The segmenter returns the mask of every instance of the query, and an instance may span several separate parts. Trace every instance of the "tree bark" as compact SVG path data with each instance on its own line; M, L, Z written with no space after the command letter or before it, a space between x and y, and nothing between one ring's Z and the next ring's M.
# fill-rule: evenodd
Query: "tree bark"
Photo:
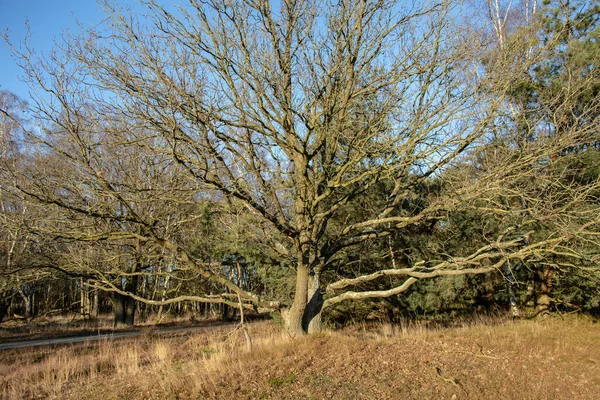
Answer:
M282 310L281 314L285 324L286 331L293 337L301 336L307 333L314 333L321 330L321 312L324 301L320 285L320 271L317 269L310 271L308 266L304 265L299 267L297 271L296 284L296 291L293 304L291 308L286 310Z
M134 324L136 308L136 303L134 299L130 297L126 297L125 302L125 324L129 326L133 326Z
M304 314L307 306L309 274L309 269L305 262L300 261L297 268L296 281L296 290L292 307L288 310L284 310L282 314L287 332L293 337L301 336L306 333L303 327Z
M320 289L320 271L316 270L309 275L308 290L308 302L303 317L303 331L310 333L314 333L321 330L321 314L323 303L324 302L322 293Z
M97 290L94 291L94 292L92 308L91 312L93 317L96 318L98 317L99 311L99 294Z
M114 305L115 326L120 324L124 324L128 326L134 326L136 307L136 300L132 297L115 293L113 305ZM135 296L137 293L139 276L135 274L140 271L142 266L140 257L141 249L139 242L136 249L137 251L137 258L130 271L134 275L126 278L121 278L121 289Z
M115 292L111 300L113 306L114 322L114 327L116 327L125 324L125 296L124 296Z
M133 326L134 324L136 309L136 301L131 297L126 297L125 302L125 324L129 326ZM138 276L136 275L131 278L127 283L126 287L126 291L133 294L137 294ZM136 270L137 273L137 267Z
M168 286L170 278L170 275L167 275L164 281L164 283L161 297L161 301L163 301L166 299L166 295L168 290ZM157 323L161 321L164 307L163 305L160 305L157 314ZM205 308L205 313L204 317L208 319L208 308L209 307Z
M547 314L550 309L550 304L551 300L550 293L552 289L553 282L552 281L552 268L546 267L539 271L538 270L538 275L540 282L539 294L537 298L536 311L536 315Z
M37 316L39 309L38 299L37 298L35 290L31 295L30 306L30 317L34 317Z
M31 315L31 298L26 294L24 292L21 288L18 292L21 297L22 297L24 306L24 317L30 317Z
M510 263L507 261L505 264L505 274L507 281L507 287L509 295L509 300L511 313L513 318L520 318L521 313L517 302L516 294L514 290L514 277L512 269Z
M8 303L2 302L0 302L0 324L2 323L7 314L9 306Z
M124 325L131 326L135 324L136 301L132 297L119 294L120 293L115 293L112 298L114 318L114 326ZM126 283L124 290L132 294L136 294L137 280L137 276L135 276Z
M87 300L86 289L84 286L83 278L79 281L80 287L80 314L84 319L89 316L89 313L87 309Z
M0 296L0 324L1 324L3 320L8 314L9 310L12 300L12 296Z

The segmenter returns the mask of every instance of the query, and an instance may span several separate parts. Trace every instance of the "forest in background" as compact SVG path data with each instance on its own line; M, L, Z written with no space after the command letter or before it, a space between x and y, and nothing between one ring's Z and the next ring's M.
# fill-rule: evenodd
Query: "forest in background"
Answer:
M12 47L36 96L26 100L0 91L0 317L31 317L71 311L92 318L103 312L114 312L115 324L133 324L137 318L182 313L234 319L241 312L268 312L280 317L292 336L318 330L323 321L336 325L356 320L446 317L478 311L510 310L516 317L556 311L600 313L600 150L598 132L600 74L597 68L600 4L596 1L477 1L471 2L331 1L197 0L174 12L147 0L147 16L134 16L106 1L107 23L66 39L53 54L39 56L25 44Z

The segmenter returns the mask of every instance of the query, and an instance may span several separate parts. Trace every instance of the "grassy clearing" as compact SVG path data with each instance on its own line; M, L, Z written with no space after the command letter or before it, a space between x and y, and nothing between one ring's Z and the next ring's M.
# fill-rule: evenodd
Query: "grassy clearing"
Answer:
M600 390L600 324L581 317L537 321L482 320L450 328L432 327L421 324L373 325L320 334L293 340L288 338L269 322L250 324L255 350L247 353L241 331L231 335L225 330L168 339L148 335L128 342L105 342L93 347L67 347L34 351L6 351L0 354L0 385L2 398L119 399L247 398L300 399L364 399L427 398L596 399Z

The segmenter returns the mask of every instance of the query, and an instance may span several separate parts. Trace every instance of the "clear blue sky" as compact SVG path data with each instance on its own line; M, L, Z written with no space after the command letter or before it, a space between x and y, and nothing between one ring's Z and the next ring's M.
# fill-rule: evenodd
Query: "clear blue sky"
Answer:
M54 38L60 37L61 32L68 30L73 33L78 30L77 20L85 26L91 26L103 20L105 16L101 11L101 7L97 4L96 0L0 0L0 31L2 35L8 30L12 42L19 43L24 39L26 34L26 19L30 25L32 36L31 40L32 46L36 51L47 52L52 49ZM11 91L24 99L28 98L28 87L19 81L20 70L11 56L9 48L5 41L0 40L0 88ZM119 0L118 3L124 5L131 5L134 0Z

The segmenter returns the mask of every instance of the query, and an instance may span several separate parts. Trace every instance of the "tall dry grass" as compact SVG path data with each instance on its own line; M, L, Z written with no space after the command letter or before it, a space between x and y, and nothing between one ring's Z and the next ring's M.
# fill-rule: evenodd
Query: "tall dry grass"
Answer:
M0 397L7 399L113 399L262 398L285 399L322 398L348 399L363 398L383 399L406 398L474 398L558 399L567 398L595 399L600 391L600 324L582 317L536 321L512 321L509 317L479 316L446 324L406 321L396 324L365 324L340 331L332 331L292 340L270 322L248 324L255 347L251 353L247 351L243 332L222 328L191 335L167 338L158 336L154 330L147 330L142 337L126 341L105 341L91 347L74 346L40 350L13 350L0 353Z
M155 330L148 329L139 338L115 341L103 340L94 345L76 345L64 347L37 349L7 350L0 354L0 398L7 399L65 398L67 392L77 386L87 385L112 379L122 379L126 381L135 381L137 385L159 388L162 393L168 392L180 384L182 379L192 378L194 386L201 387L214 381L212 375L220 371L219 365L222 360L246 351L245 339L240 331L232 332L232 328L218 328L206 333L198 333L167 338L159 337ZM269 322L248 324L255 348L259 349L265 346L272 346L286 339L281 332Z

